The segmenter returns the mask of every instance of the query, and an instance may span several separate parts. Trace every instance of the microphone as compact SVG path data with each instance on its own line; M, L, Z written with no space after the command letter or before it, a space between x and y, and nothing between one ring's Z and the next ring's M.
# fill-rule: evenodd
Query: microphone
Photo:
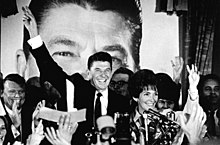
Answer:
M148 141L148 118L147 113L145 110L142 115L143 115L145 127L145 140L147 144Z

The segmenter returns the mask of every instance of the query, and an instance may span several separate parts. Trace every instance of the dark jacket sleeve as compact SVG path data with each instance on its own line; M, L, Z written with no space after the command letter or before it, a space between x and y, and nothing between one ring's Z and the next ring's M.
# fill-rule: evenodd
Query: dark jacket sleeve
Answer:
M42 46L36 49L32 49L30 50L32 54L36 60L40 73L40 78L41 84L47 81L54 87L55 87L60 94L61 96L60 100L57 102L59 103L58 106L60 106L59 110L66 111L67 107L66 100L66 80L68 76L67 75L57 63L53 60L48 51L44 43Z

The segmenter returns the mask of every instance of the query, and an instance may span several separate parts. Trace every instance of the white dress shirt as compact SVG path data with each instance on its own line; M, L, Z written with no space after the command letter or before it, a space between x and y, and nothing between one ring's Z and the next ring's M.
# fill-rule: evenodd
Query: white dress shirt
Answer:
M103 95L100 97L101 105L101 111L102 115L106 115L107 114L108 100L108 89L105 90L101 92L100 93ZM96 102L97 94L100 92L97 91L95 92L94 107L95 109L95 100Z

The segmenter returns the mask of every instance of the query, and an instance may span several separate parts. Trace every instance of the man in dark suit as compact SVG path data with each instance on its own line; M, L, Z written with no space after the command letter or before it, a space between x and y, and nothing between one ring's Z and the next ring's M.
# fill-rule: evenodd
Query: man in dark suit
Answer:
M22 118L21 120L22 114L22 110L25 99L25 88L26 90L25 80L24 78L17 74L10 74L6 76L3 81L3 91L1 97L1 102L3 105L4 110L6 114L7 115L5 115L9 123L10 129L7 134L6 137L10 142L12 144L16 141L17 141L21 142L21 138L22 132L21 133L22 123Z
M83 76L78 73L73 74L72 76L68 76L62 69L51 57L46 47L38 34L38 31L36 26L36 22L30 10L27 7L23 9L24 13L24 23L29 32L31 38L28 42L32 47L31 52L35 58L40 72L40 76L41 82L49 81L60 93L62 97L57 100L57 110L68 111L70 107L68 106L74 106L74 108L80 109L87 108L86 117L86 121L79 124L79 126L76 132L73 137L74 144L83 144L85 140L85 133L89 132L95 125L95 104L98 97L101 103L101 115L109 115L113 117L115 112L126 112L130 111L129 100L120 95L118 95L114 92L107 88L108 87L112 74L112 56L105 52L98 52L89 57L87 65L88 67L88 75L89 81L84 80ZM68 96L66 90L66 83L70 82L73 84L74 91L73 96ZM97 94L101 94L101 96L97 97ZM71 99L73 102L66 101ZM74 99L69 98L74 96Z

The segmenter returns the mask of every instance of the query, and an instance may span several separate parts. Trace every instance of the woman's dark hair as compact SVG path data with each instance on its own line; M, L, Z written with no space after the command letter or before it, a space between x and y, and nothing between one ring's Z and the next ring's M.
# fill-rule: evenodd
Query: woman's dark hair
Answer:
M132 97L138 98L140 93L145 89L143 88L150 86L154 86L156 88L157 83L156 78L156 77L153 71L148 69L143 69L138 71L131 77L131 79L129 81L128 88L129 92Z
M11 142L10 141L8 138L10 128L8 118L5 116L0 116L0 119L2 119L5 125L6 130L7 132L5 138L3 142L3 145L7 145L9 143L7 142Z
M1 118L5 124L6 129L7 129L11 128L9 127L9 123L6 117L4 116L0 116L0 120Z

